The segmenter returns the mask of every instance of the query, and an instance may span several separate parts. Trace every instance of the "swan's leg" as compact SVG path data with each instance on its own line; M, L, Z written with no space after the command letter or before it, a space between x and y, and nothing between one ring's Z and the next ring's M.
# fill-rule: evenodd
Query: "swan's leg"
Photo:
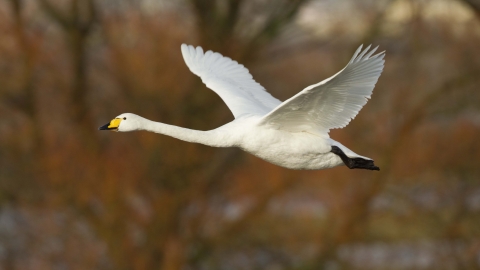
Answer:
M351 158L346 155L345 154L340 148L336 146L332 146L332 148L331 152L339 156L348 168L353 169L357 168L361 169L376 170L380 170L379 167L375 166L373 160L371 160L360 158Z

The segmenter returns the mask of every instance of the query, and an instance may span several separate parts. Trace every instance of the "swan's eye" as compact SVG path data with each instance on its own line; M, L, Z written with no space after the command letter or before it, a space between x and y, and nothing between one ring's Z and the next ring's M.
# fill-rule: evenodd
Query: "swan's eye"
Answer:
M126 120L126 117L124 117L123 120Z

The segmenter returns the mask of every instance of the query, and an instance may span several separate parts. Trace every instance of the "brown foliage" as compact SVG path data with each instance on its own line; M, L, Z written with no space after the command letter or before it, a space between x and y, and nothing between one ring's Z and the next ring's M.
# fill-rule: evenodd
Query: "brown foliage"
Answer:
M0 111L4 117L0 123L0 268L9 269L214 269L479 269L480 151L479 101L480 36L477 5L471 0L462 5L453 0L425 1L347 1L340 3L317 1L256 1L250 0L161 2L144 1L13 0L0 2ZM237 149L215 149L145 132L117 134L97 131L97 127L123 112L132 112L162 122L202 130L212 129L234 119L225 104L185 67L179 48L183 42L219 51L245 64L257 80L281 100L290 97L305 87L339 71L360 42L379 44L387 51L386 66L371 100L346 129L332 131L330 136L359 153L373 157L382 170L378 173L340 168L323 171L293 171L277 167ZM314 27L302 24L302 18L325 10L338 13L330 22L317 15ZM444 4L451 8L448 14L433 16ZM330 32L314 32L329 25ZM364 26L355 28L352 21Z

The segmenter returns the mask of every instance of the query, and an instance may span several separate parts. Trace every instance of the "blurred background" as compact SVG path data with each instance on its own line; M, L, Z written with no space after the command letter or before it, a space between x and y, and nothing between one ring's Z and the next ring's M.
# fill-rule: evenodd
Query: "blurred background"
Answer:
M273 269L480 269L480 0L170 0L6 0L0 2L0 226L0 269ZM331 136L356 152L373 158L382 171L348 170L345 166L323 171L294 171L275 166L237 149L211 148L145 132L127 133L100 132L96 129L120 113L129 112L162 122L199 130L213 129L234 119L226 105L186 68L180 50L182 42L220 52L244 64L254 76L272 95L284 101L307 86L329 77L344 67L360 44L374 44L387 51L385 69L367 105L347 128L331 131Z

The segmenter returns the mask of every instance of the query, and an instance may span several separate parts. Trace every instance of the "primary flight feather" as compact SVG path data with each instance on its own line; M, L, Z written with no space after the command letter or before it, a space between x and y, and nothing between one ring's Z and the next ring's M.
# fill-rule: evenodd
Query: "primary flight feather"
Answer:
M171 136L185 141L194 142L217 147L238 147L274 164L293 169L325 169L344 164L351 169L355 168L379 170L374 164L372 159L359 155L329 137L329 130L335 128L343 128L355 117L370 97L384 66L384 52L373 55L377 48L370 50L370 46L363 50L359 47L345 68L333 76L306 88L283 103L269 94L261 85L254 80L246 67L231 59L211 51L204 52L202 48L182 44L181 49L184 60L191 72L200 77L203 83L219 95L232 112L235 118L232 122L210 131L201 131L188 129L152 121L130 113L124 113L98 129L124 132L138 130L145 130Z

